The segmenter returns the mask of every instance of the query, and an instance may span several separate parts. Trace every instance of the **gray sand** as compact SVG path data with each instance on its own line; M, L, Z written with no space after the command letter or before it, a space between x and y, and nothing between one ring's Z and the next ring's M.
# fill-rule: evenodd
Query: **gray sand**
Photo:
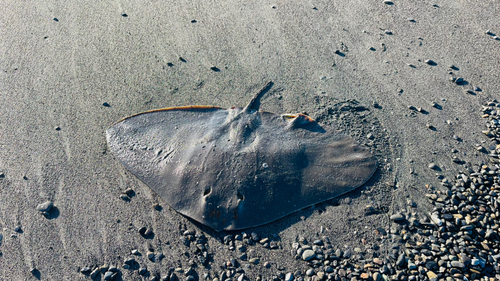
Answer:
M388 227L390 214L407 209L407 199L415 200L420 212L428 212L430 205L422 198L428 184L440 187L435 173L426 166L432 161L443 169L442 174L451 178L464 167L453 163L451 149L456 148L461 159L470 163L487 163L487 157L475 150L473 145L487 139L481 134L485 124L481 117L480 107L500 94L500 41L486 34L486 29L500 35L500 3L493 1L395 1L393 6L379 1L288 1L266 2L239 1L103 2L88 4L81 1L3 1L0 23L0 171L5 176L0 179L0 280L34 280L30 269L36 266L40 280L91 280L78 271L85 266L114 265L120 267L134 248L144 254L138 259L153 273L165 275L171 267L187 267L193 253L180 242L179 226L206 232L213 257L210 268L197 267L198 274L218 272L222 264L236 255L217 240L219 234L189 221L171 209L147 187L125 170L107 150L105 131L108 126L123 117L146 110L171 106L206 104L224 107L243 106L268 79L275 83L273 91L262 99L262 110L280 113L303 112L366 143L368 133L375 135L373 150L381 164L379 174L367 186L331 204L323 204L320 211L308 208L271 224L250 230L264 237L278 237L280 250L255 249L256 255L271 264L270 270L256 264L244 270L250 278L307 268L304 262L290 256L291 244L300 235L312 241L321 228L335 247L359 247L362 239L374 242L376 226ZM362 216L366 204L380 204L389 212L370 216ZM46 218L36 210L37 205L48 200L54 202L55 210ZM152 263L143 256L151 248L166 255L162 262ZM137 271L121 270L123 280L142 280ZM342 111L341 106L355 103L369 109L361 112ZM155 237L146 240L137 232L142 226L153 229ZM133 188L136 194L128 203L119 197L128 188ZM464 78L469 84L461 86L449 81L451 76ZM160 212L151 207L156 202L164 207ZM408 106L425 109L424 113L412 111ZM432 102L438 103L443 109L432 108ZM476 86L483 90L467 94ZM424 60L433 60L437 65L428 65ZM449 69L454 64L459 70Z

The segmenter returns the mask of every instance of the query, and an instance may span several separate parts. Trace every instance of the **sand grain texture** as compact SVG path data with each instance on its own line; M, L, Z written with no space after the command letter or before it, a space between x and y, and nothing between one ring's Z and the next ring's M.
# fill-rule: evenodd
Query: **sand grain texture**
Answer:
M480 132L484 126L480 111L481 105L500 94L500 41L486 34L486 29L500 35L500 4L494 1L394 1L394 6L378 1L318 1L313 4L300 1L255 2L241 1L100 2L91 4L78 1L21 2L4 0L0 28L0 171L0 231L3 236L0 246L0 280L32 280L30 269L36 266L40 280L90 280L78 271L84 266L121 265L133 248L145 254L150 246L166 255L162 263L153 263L142 257L150 272L163 275L172 267L187 266L189 258L183 253L192 251L179 242L179 225L205 231L214 256L211 269L197 268L198 273L218 271L220 265L234 255L217 241L218 235L184 218L171 209L147 187L125 170L107 150L105 131L114 121L134 113L171 106L206 104L223 107L242 106L265 81L272 80L276 87L262 100L263 110L274 112L303 112L364 142L368 133L375 135L373 150L381 165L379 175L364 188L333 204L322 204L322 212L307 209L268 225L253 229L263 237L279 237L282 250L257 250L261 260L272 263L271 269L255 266L245 270L249 277L274 275L279 267L306 268L304 263L290 255L291 244L297 236L314 237L322 225L336 247L357 246L363 238L374 242L374 226L388 226L391 213L406 208L406 198L414 200L424 212L430 208L422 196L426 184L440 185L427 165L434 161L451 178L461 167L452 164L451 147L458 148L462 160L478 163L487 162L486 156L473 150L473 145L485 139ZM364 206L373 203L383 205L390 213L367 217L362 215ZM45 217L36 210L37 204L52 200L56 209L52 216ZM141 280L136 271L121 270L123 280ZM119 198L126 188L133 188L136 194L128 203ZM146 240L137 231L142 227L152 228L155 236ZM460 86L448 80L452 77L464 77L468 84ZM407 106L422 107L427 115L411 110ZM163 205L162 212L151 208L155 202ZM481 90L466 94L477 85ZM425 63L429 58L435 62L434 66ZM432 102L438 103L442 109L432 107ZM22 233L13 231L19 225ZM459 70L449 69L453 63Z

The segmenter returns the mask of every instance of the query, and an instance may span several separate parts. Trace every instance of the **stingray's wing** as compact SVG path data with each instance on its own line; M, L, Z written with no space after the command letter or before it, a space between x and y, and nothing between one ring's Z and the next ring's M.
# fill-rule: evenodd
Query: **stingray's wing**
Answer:
M256 159L256 172L249 171L250 177L246 183L241 185L239 193L245 200L239 204L237 218L229 228L239 229L263 224L275 220L305 207L336 197L353 190L366 182L374 173L377 167L377 162L367 149L356 143L351 137L325 130L314 121L307 117L302 123L293 124L294 118L285 119L278 115L264 112L261 115L261 124L256 130L255 151L251 158ZM297 114L297 118L303 117Z
M124 166L128 170L162 197L171 206L178 211L190 217L193 215L191 209L197 207L195 200L200 196L187 178L202 172L203 160L192 150L210 136L214 129L222 126L228 116L228 110L216 107L204 106L188 106L162 109L143 113L128 117L111 126L107 131L107 140L110 150Z

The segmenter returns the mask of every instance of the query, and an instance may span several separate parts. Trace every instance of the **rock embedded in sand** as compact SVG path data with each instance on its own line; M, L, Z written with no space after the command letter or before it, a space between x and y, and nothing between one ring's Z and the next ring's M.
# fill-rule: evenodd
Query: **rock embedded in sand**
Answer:
M433 66L437 65L437 63L430 59L428 59L424 61L426 64Z
M434 163L429 163L428 165L428 169L429 168L434 170L438 168L438 166Z
M395 222L400 222L404 220L405 220L405 218L403 214L399 213L394 213L396 214L391 215L390 219Z
M53 203L51 201L47 201L45 202L40 204L36 206L37 211L38 211L45 215L49 213L53 206Z

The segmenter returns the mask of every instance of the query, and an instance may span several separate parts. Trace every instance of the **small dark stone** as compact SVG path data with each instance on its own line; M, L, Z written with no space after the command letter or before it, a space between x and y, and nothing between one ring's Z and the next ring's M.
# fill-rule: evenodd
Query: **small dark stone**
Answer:
M406 263L406 257L404 253L403 253L399 255L396 263L396 266L401 267L403 267Z
M214 66L210 68L212 71L216 72L220 72L220 69Z
M351 249L347 249L343 254L343 256L345 259L349 259L352 255L352 253Z
M146 267L143 267L139 268L139 272L138 270L139 275L143 276L146 275L147 271L147 268Z
M40 271L35 267L33 267L30 269L30 273L38 279L39 279L40 275Z
M428 60L423 61L429 65L434 66L435 66L438 64L432 60L428 59L430 60Z
M59 20L57 18L53 18L54 21L58 22Z
M102 105L105 107L110 107L110 104L106 102L105 101Z
M194 19L190 21L192 22L190 23L196 23L198 21Z
M123 17L127 17L129 16L125 13L122 13L121 16Z
M434 261L428 261L427 263L426 261L425 267L430 270L434 270L438 269L438 264Z
M257 233L253 232L251 234L252 240L257 241L259 241L259 237Z
M134 264L136 262L134 258L129 258L125 260L124 263L130 265Z

